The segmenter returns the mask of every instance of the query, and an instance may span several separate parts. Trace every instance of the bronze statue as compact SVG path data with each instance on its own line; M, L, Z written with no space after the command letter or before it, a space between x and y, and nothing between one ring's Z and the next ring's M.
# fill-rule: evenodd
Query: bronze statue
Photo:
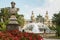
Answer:
M16 8L15 5L16 3L15 2L11 2L11 8L9 9L9 13L12 14L12 15L17 13L19 9L20 8Z

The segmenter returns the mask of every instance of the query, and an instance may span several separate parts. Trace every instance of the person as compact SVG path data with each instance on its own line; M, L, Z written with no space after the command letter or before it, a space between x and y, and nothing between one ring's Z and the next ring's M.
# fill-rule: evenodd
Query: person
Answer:
M23 32L25 32L24 28L22 31Z

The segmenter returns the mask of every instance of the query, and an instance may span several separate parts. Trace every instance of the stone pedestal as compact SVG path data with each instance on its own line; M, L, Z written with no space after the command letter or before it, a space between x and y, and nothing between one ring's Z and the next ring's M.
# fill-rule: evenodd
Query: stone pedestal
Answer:
M15 15L13 15L8 19L10 20L6 28L8 29L6 30L19 30L19 26L18 28L19 25L17 21L17 17L16 19Z
M18 25L14 24L9 24L8 23L7 28L8 31L13 30L19 30L19 29Z

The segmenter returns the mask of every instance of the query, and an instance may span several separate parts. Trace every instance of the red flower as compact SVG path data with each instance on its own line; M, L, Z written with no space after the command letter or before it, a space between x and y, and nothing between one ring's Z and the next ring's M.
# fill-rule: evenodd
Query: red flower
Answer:
M19 40L19 38L18 37L14 37L14 40Z
M43 40L43 38L42 37L38 35L38 37L37 35L38 40Z
M37 40L35 37L34 40Z
M23 37L24 36L25 37L29 37L29 34L28 33L24 33Z
M12 30L14 31L6 31L4 32L0 31L0 39L5 40L22 40L20 39L29 40L27 39L32 40L42 40L44 39L40 36L32 33L21 32L17 30Z
M32 36L31 37L30 35L29 40L32 40Z

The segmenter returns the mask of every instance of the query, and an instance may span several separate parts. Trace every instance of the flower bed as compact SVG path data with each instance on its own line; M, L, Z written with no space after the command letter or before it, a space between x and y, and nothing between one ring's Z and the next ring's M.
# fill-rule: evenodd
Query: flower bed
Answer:
M0 31L0 40L42 40L44 39L40 36L32 33L21 32L17 30L13 30L15 31Z

